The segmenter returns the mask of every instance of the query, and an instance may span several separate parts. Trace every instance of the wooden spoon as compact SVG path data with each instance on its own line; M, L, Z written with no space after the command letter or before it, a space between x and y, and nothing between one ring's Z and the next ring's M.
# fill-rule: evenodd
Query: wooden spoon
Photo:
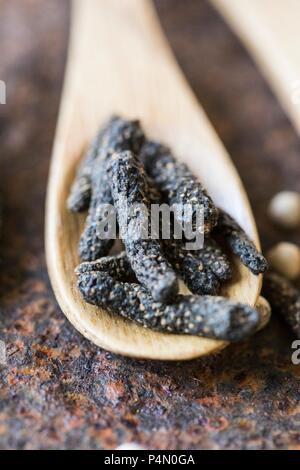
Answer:
M179 159L187 163L207 188L217 204L230 212L239 222L259 247L259 242L254 221L244 189L234 167L223 146L187 84L173 57L172 53L163 35L153 5L147 0L74 0L68 65L53 154L48 188L46 222L46 248L48 269L54 291L62 310L77 330L96 344L108 350L125 355L144 358L181 360L189 359L216 351L225 346L224 342L195 337L154 333L124 319L83 302L77 289L74 268L78 264L77 245L84 218L70 213L66 208L66 201L76 166L84 148L96 132L100 124L113 113L119 113L127 117L140 119L148 135L170 145ZM225 295L254 306L260 293L261 277L255 277L236 261L235 279L226 289Z
M241 38L266 77L298 132L300 135L300 57L299 38L300 0L211 0L212 4L217 8L237 34Z

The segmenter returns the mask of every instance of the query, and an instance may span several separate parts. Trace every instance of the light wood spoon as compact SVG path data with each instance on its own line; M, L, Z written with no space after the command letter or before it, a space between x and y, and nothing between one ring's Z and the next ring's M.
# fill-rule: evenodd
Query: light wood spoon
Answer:
M299 134L300 134L300 58L299 35L300 11L300 0L211 0L212 3L224 17L232 28L243 41L272 87Z
M154 333L122 318L84 303L77 289L74 268L78 264L77 245L83 223L84 217L69 213L66 207L66 201L76 166L84 148L96 132L101 123L113 113L119 113L125 117L141 119L147 134L170 145L179 159L185 162L199 177L217 203L233 215L259 247L259 242L254 221L245 192L235 169L223 146L187 84L173 57L172 53L163 35L153 5L147 0L74 0L72 28L68 63L48 186L46 221L46 248L48 269L54 291L61 308L72 324L86 337L101 347L120 354L142 358L182 360L193 358L222 349L227 343L203 338ZM252 305L256 303L261 287L261 277L255 277L236 261L235 279L226 289L227 296Z

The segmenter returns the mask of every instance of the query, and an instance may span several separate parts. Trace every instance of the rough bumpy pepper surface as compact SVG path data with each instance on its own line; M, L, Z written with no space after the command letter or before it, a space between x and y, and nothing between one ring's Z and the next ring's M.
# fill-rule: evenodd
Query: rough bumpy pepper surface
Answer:
M167 257L178 274L192 293L198 295L217 295L220 290L220 283L218 279L209 267L201 260L201 256L195 252L190 252L184 249L179 241L165 240L165 252Z
M165 250L165 254L178 274L184 281L187 286L193 294L204 295L202 294L213 295L217 295L220 290L220 281L228 281L232 276L232 272L230 262L228 258L215 241L208 236L205 238L203 248L195 250L187 250L184 246L187 240L175 240L173 236L174 223L170 220L171 224L170 230L171 240L163 239L162 242ZM160 193L152 180L148 175L149 193L150 199L153 204L160 204L162 199Z
M266 271L267 267L267 262L263 255L259 253L254 244L249 238L245 232L233 218L223 210L219 209L219 215L218 224L214 232L224 238L227 244L233 253L240 258L241 262L254 274L257 275Z
M149 223L151 215L150 204L148 197L149 190L146 175L143 167L141 163L131 151L116 153L109 159L108 166L109 181L114 203L117 213L121 236L125 245L128 258L138 280L151 292L154 299L161 301L167 301L169 298L177 293L178 286L176 276L170 264L165 257L159 241L150 237L146 238L142 232L139 233L139 229L146 228L147 232L151 230ZM147 213L142 213L134 208L142 204ZM145 227L145 217L148 221Z
M232 271L230 262L227 256L213 239L206 237L204 241L203 249L192 251L193 255L201 260L205 266L209 267L210 269L220 281L226 281L231 279L232 275Z
M92 196L84 230L80 238L78 248L80 259L86 261L95 260L108 254L113 245L115 240L110 235L109 231L111 227L107 227L107 238L105 238L104 231L100 229L102 221L108 220L107 213L107 208L112 206L112 198L105 165L103 163L94 169L93 182Z
M204 221L204 230L206 233L210 232L217 222L218 218L218 211L213 202L201 184L191 172L186 165L176 161L169 148L157 142L149 141L142 147L141 158L149 175L153 180L160 191L165 201L171 206L175 204L183 206L190 204L193 208L193 218L199 206L203 209ZM193 219L193 231L197 228ZM178 213L177 217L179 221L183 223Z
M89 261L107 255L115 241L108 236L105 238L99 228L106 213L106 207L113 204L106 167L107 160L115 152L126 150L131 150L137 152L141 149L144 141L144 135L138 121L129 121L119 117L113 117L104 130L101 140L101 145L98 150L97 157L93 161L93 165L91 175L91 181L92 193L89 210L84 230L79 243L79 255L82 260Z
M95 160L98 154L101 144L105 130L101 129L88 148L86 153L80 163L76 174L75 179L72 185L67 203L68 209L74 212L79 212L87 210L89 206L91 195L91 177L94 160Z
M300 338L300 291L293 286L291 282L284 277L274 272L268 272L264 277L263 294L269 302L275 313L279 314L290 327L298 338Z
M99 259L92 262L82 262L75 270L75 274L80 275L87 274L93 272L98 272L98 271L103 273L107 272L111 276L117 280L121 280L129 282L131 280L136 282L136 278L129 261L126 253L127 252L123 251L116 255L108 256Z
M201 261L190 253L181 249L179 245L172 246L168 243L167 247L169 256L166 255L174 268L182 278L192 293L198 295L217 295L220 289L220 283L211 271L203 265ZM77 267L76 274L85 274L94 271L109 272L111 276L119 280L130 282L136 282L136 278L128 259L125 251L117 255L102 258L96 261L92 262L83 263Z
M222 297L200 296L185 296L177 295L173 300L172 304L166 305L154 301L149 292L141 285L121 282L110 276L109 272L92 272L80 274L78 278L78 287L85 301L92 304L108 309L112 312L123 316L153 330L170 333L197 335L234 342L243 340L255 331L259 322L259 316L256 310L246 305L231 302Z
M232 276L232 272L229 259L222 251L214 240L207 238L204 242L203 248L190 251L185 249L182 241L178 240L165 240L165 249L166 255L187 286L193 294L201 295L205 294L210 295L216 295L220 292L221 282L229 280Z

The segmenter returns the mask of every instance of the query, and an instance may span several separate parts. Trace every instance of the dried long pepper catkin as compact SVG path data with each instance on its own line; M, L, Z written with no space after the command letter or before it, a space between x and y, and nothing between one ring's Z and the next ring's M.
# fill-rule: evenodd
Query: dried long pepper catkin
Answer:
M91 195L91 178L93 165L99 151L105 130L101 129L93 140L90 146L89 146L85 155L81 161L78 167L74 181L71 188L67 203L68 209L74 212L79 212L87 210L89 206Z
M113 201L109 184L106 166L107 161L114 152L129 150L139 152L144 142L144 135L142 130L138 121L129 121L119 117L113 117L104 130L101 140L101 144L98 150L97 156L94 160L91 175L91 185L92 193L89 210L84 231L79 242L79 254L81 259L87 261L94 260L100 257L108 254L114 243L114 237L109 237L109 227L107 227L107 239L103 232L103 221L108 219L107 214L107 209L110 205L112 210Z
M257 275L266 271L267 267L267 262L263 255L258 251L254 244L249 238L245 232L233 218L223 210L219 209L219 215L218 224L214 232L216 234L224 238L226 243L234 254L239 257L241 261L253 274Z
M220 292L221 281L228 281L232 276L232 272L230 262L227 256L222 251L216 242L208 236L204 239L204 243L202 249L188 250L185 248L186 240L182 239L174 240L174 221L170 220L170 239L162 239L160 234L164 248L166 257L171 263L175 270L182 279L193 294L202 295L216 295ZM161 204L162 197L152 179L148 177L149 193L150 199L152 204Z
M182 241L166 241L166 255L193 294L204 295L202 294L212 295L216 295L220 292L221 283L230 279L232 275L230 263L227 257L213 240L205 238L203 248L191 251L185 250Z
M111 218L107 216L107 209L113 210L111 193L105 166L102 161L99 166L94 169L92 192L92 195L84 230L80 238L78 246L78 250L81 260L88 261L94 260L107 255L114 244L114 238L109 231L114 227L108 226L107 229L107 239L106 237L103 225L110 220L114 223L113 213Z
M177 243L167 240L166 255L173 267L178 273L184 281L192 293L198 295L218 295L220 288L220 282L210 269L205 266L201 261L191 253L182 249ZM109 272L113 277L127 282L136 280L125 251L118 255L109 257L105 257L93 262L82 263L77 269L77 274L82 274L94 271Z
M263 294L270 303L275 313L279 314L290 327L298 338L300 338L300 291L294 287L292 283L284 277L274 272L267 272L264 277Z
M220 281L227 281L231 279L232 275L232 271L230 261L226 254L222 250L216 242L216 241L209 237L206 237L204 240L203 248L193 251L193 255L201 260L205 266L209 267L209 268Z
M184 248L185 240L175 240L173 231L174 227L174 223L170 219L170 239L163 239L160 232L159 237L163 246L165 255L172 265L174 269L181 278L192 293L198 295L217 295L220 290L220 284L219 280L228 280L231 276L231 267L228 259L213 240L206 240L202 249L190 251ZM161 204L161 196L153 181L148 176L149 196L152 204Z
M196 214L200 207L203 211L204 221L204 233L210 232L217 222L218 218L218 210L215 206L212 200L195 176L191 172L185 164L176 161L169 148L157 142L149 141L142 147L141 158L143 163L149 176L151 177L162 194L164 201L171 206L177 204L183 207L188 205L192 205L193 231L197 228L203 229L200 227L196 227ZM184 223L184 215L177 214L177 218L179 222Z
M108 309L112 312L139 323L144 327L163 332L196 335L234 342L243 340L256 330L259 323L259 316L256 310L246 305L232 302L221 297L202 296L186 296L178 295L174 297L172 304L166 305L154 301L148 290L138 284L122 282L111 276L109 272L92 271L78 275L78 287L85 301L92 304Z
M193 294L200 295L217 295L220 290L220 283L218 279L209 267L205 264L197 254L184 249L181 243L177 241L165 240L164 247L165 245L165 252L167 257L176 271L185 283L186 285Z
M113 198L117 213L121 236L126 249L127 255L133 270L138 280L151 292L154 299L160 301L164 302L177 293L178 287L177 279L175 273L163 253L163 250L158 240L151 238L151 227L150 223L151 213L151 204L148 198L149 189L145 172L141 163L131 151L116 153L108 160L108 172L110 185ZM145 212L140 211L142 204ZM146 233L142 232L146 229Z
M87 274L93 272L97 272L108 273L109 275L117 280L128 281L126 282L136 281L135 275L127 256L126 252L124 250L118 254L110 256L103 257L97 260L90 262L84 262L77 266L75 270L76 275L80 275Z

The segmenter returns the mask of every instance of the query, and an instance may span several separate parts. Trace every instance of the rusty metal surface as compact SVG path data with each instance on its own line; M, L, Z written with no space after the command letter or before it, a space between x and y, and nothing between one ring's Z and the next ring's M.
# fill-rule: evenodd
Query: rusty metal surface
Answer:
M65 0L5 0L1 2L0 35L0 79L7 82L7 106L0 106L0 184L4 204L0 275L0 337L7 345L7 366L0 366L0 447L24 449L69 448L110 449L124 442L136 441L145 447L160 449L208 449L300 448L300 367L291 364L291 343L293 338L284 325L274 319L269 327L246 343L229 347L217 356L183 364L135 361L102 351L81 337L65 319L53 297L46 271L43 242L44 204L48 167L58 107L65 59L70 4ZM156 0L163 24L181 65L228 149L244 181L254 208L264 247L287 236L266 220L266 207L271 195L283 188L300 190L300 144L298 138L260 74L236 39L204 0ZM300 242L299 235L293 234L290 239Z

